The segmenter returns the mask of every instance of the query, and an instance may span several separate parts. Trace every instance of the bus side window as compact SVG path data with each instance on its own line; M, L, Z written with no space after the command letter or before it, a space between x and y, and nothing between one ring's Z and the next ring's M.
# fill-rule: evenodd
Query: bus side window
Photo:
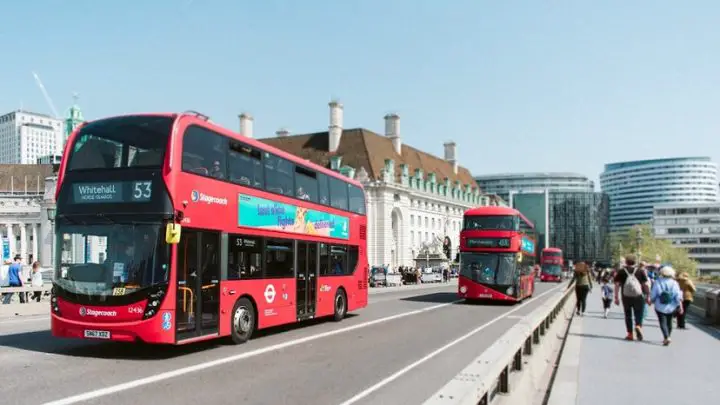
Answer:
M228 241L230 245L228 251L228 279L233 280L239 279L243 280L248 279L257 279L262 278L262 238L239 235L229 235Z
M186 129L183 139L182 166L183 171L224 180L226 176L226 152L228 148L228 138L214 132L198 126L192 125Z
M346 275L350 275L354 273L359 262L359 250L357 246L348 246L347 263Z
M301 166L295 166L295 182L296 190L295 195L298 199L311 201L314 202L318 202L318 188L317 173Z
M348 274L348 263L347 246L341 245L331 245L330 248L330 274L335 275L343 275Z
M255 149L236 141L231 141L230 145L228 158L229 180L233 183L256 188L263 188L264 184L263 171L263 167L261 159L262 154L259 150Z
M354 185L348 184L349 196L349 211L360 214L365 214L366 207L365 206L365 197L364 193L362 189Z
M265 238L265 277L270 278L287 278L294 277L294 254L293 241L289 240Z
M289 196L294 196L294 165L290 162L284 159L269 153L264 153L263 159L265 175L265 190L278 194Z
M328 176L322 173L317 173L317 177L316 175L319 190L318 193L318 203L325 205L329 205L330 201L330 197L328 181Z
M329 177L330 200L330 204L332 207L348 211L348 189L345 182L341 180L334 177Z

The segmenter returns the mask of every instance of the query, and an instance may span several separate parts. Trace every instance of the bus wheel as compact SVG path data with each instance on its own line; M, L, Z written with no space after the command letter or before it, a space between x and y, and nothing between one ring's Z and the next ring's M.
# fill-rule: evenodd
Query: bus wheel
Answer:
M248 298L243 297L236 302L233 308L231 323L231 335L232 341L236 344L241 344L250 339L255 328L256 319L254 306Z
M338 322L342 320L345 316L347 312L347 299L344 290L338 289L335 295L334 304L334 321Z

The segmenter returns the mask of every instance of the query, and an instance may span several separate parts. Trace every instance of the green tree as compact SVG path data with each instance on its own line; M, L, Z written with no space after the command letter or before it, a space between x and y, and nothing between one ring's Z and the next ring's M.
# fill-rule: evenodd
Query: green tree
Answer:
M639 261L644 261L650 263L655 263L657 256L660 256L661 263L669 263L678 272L687 271L691 276L695 276L697 271L696 262L688 256L687 250L673 245L670 241L662 239L658 239L654 237L652 229L649 225L639 225L631 228L623 233L615 234L610 237L611 249L614 260L618 260L626 255L640 253Z

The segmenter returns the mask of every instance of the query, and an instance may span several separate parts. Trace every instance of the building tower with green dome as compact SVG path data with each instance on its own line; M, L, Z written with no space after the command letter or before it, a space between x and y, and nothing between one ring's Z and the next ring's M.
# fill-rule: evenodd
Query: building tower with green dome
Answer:
M82 112L79 107L77 103L79 97L76 92L73 96L73 104L70 108L67 116L65 120L65 136L62 147L64 148L65 143L69 137L72 132L81 124L85 121L83 117Z

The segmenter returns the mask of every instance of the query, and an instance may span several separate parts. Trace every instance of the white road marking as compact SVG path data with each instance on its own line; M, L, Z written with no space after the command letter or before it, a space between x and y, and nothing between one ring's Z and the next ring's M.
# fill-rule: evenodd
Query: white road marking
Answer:
M410 371L416 367L426 362L441 353L472 336L493 324L505 318L509 315L518 311L533 301L553 292L561 287L565 287L565 285L559 285L543 293L522 303L517 307L508 312L501 315L480 326L439 348L418 360L403 368L372 386L362 391L340 405L351 405L361 400Z
M280 350L319 339L336 335L394 320L431 311L452 305L462 301L461 299L451 302L402 313L354 325L293 340L219 359L177 369L116 385L103 388L45 403L44 405L68 405L90 400L127 390L173 378L187 374L230 363L267 353Z

